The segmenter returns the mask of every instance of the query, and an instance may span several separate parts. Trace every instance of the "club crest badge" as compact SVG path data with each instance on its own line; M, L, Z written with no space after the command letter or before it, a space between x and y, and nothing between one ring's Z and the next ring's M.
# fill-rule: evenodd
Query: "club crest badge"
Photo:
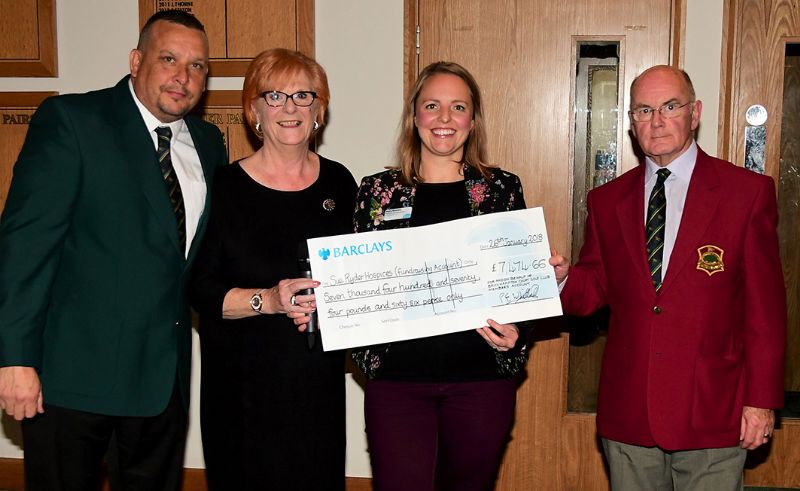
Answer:
M706 245L697 249L698 255L698 261L696 269L706 272L710 276L716 273L724 271L723 253L724 254L723 249L713 245Z

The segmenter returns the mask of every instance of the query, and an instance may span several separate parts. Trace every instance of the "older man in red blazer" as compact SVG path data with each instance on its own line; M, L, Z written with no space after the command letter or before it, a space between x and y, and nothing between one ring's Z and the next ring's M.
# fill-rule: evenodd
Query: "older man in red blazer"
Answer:
M646 156L645 163L589 193L586 238L577 263L571 267L562 255L550 259L563 286L561 297L565 313L586 316L605 304L610 307L611 319L601 373L597 423L609 464L612 489L740 489L746 451L769 441L775 422L774 409L783 405L783 365L786 334L786 304L776 229L778 217L773 180L707 155L696 144L693 136L703 109L685 72L666 66L655 66L642 73L631 85L631 129Z

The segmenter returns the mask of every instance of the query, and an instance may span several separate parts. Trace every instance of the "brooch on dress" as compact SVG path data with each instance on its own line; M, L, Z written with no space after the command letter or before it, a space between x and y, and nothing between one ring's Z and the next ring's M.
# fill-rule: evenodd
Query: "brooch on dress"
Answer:
M336 205L334 200L330 198L323 200L322 206L324 210L328 211L332 211L335 209L335 205Z

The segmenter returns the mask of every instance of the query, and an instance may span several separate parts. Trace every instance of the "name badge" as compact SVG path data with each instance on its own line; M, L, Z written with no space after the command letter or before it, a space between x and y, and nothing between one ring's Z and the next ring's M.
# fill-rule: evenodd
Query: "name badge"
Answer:
M405 207L401 208L388 209L384 213L384 221L388 221L404 219L410 219L412 210L412 207Z

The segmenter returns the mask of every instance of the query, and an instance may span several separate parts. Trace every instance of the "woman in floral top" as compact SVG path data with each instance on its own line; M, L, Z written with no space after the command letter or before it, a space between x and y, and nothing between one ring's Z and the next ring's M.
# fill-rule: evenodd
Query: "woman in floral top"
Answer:
M500 324L488 318L486 326L461 332L357 349L351 355L368 377L365 393L366 426L376 491L491 490L513 420L517 385L511 377L525 366L526 346L516 324ZM518 176L486 165L485 136L479 88L468 71L456 63L438 62L423 69L405 104L397 153L399 166L361 180L354 220L357 232L426 225L488 213L526 208Z

